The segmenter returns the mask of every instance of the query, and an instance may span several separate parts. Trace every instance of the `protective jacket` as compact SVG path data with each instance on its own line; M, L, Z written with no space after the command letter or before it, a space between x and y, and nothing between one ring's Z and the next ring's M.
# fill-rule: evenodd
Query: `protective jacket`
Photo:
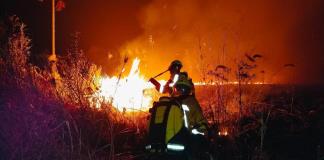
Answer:
M179 73L174 75L170 77L170 78L163 87L156 79L152 78L149 81L155 86L156 90L160 92L160 93L167 94L171 95L173 91L173 87L175 83L177 83L178 78L182 76L183 75L185 75L188 79L188 75L187 72L181 72ZM189 78L188 81L192 88L191 87L191 91L193 95L195 94L195 90L194 85L192 81L193 80Z
M188 118L189 124L189 129L191 130L196 129L200 132L204 133L206 136L207 132L207 121L203 114L202 110L199 104L199 103L194 95L189 95L185 96L176 97L177 101L181 102L182 105L184 105L188 106L189 110L189 114Z

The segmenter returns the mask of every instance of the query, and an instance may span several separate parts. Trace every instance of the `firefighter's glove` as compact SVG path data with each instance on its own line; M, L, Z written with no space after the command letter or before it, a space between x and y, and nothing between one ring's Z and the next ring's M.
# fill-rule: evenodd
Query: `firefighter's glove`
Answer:
M158 91L160 87L160 84L156 79L152 78L150 78L149 81L150 82L155 86Z

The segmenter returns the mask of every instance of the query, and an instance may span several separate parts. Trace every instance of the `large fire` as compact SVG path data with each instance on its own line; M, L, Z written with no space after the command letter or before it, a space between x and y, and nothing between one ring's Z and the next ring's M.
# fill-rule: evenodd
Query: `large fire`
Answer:
M102 97L102 102L111 104L120 111L147 111L149 108L153 100L154 92L149 92L154 89L154 86L147 81L144 76L140 75L139 65L140 63L140 59L136 58L133 61L131 69L129 73L126 77L119 78L118 76L108 77L110 76L100 77L100 88L98 93L96 93L96 96Z
M91 98L90 101L93 102L96 108L100 109L102 103L110 104L118 110L121 111L134 112L143 111L147 111L151 106L154 99L159 96L159 92L155 91L154 86L149 82L145 76L141 75L139 67L140 59L136 58L133 61L130 71L127 76L123 77L115 76L110 77L108 76L103 76L99 77L99 90L91 97L97 99L96 103ZM216 85L216 83L210 83L196 82L195 85ZM235 81L227 82L227 84L239 84ZM167 82L163 80L159 81L162 86ZM265 84L262 82L254 82L251 84ZM122 72L126 71L124 68Z

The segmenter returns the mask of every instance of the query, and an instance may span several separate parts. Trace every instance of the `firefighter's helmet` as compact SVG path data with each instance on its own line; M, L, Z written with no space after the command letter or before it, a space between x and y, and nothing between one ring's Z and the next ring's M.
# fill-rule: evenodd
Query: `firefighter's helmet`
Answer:
M177 60L173 60L175 61L172 61L169 67L170 68L168 68L171 73L179 73L181 68L182 68L183 65L182 65L181 61Z

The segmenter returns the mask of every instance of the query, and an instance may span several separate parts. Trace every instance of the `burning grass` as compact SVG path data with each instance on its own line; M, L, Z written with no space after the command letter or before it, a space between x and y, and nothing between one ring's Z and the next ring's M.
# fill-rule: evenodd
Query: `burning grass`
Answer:
M8 50L1 54L0 65L1 77L0 81L1 91L1 96L0 100L1 108L0 132L1 142L1 158L8 159L99 159L105 158L114 159L118 157L120 152L127 153L126 146L136 146L138 142L133 140L135 135L143 135L145 119L146 114L139 113L133 114L120 112L113 107L113 102L105 101L102 98L110 98L100 94L106 91L104 87L111 87L98 82L96 78L100 76L100 68L95 65L90 63L84 56L83 51L72 45L70 52L66 56L59 58L57 66L60 78L53 77L49 69L42 69L28 62L29 56L29 52L31 39L24 34L25 30L25 25L16 17L14 17L14 29L8 44ZM93 107L93 104L100 107L100 109ZM134 77L135 71L129 74ZM121 83L126 82L121 78ZM103 81L106 79L100 77Z
M0 107L0 158L11 159L134 159L142 150L145 139L147 111L153 101L157 99L160 95L140 72L139 67L140 59L134 58L128 74L124 73L128 64L128 58L124 58L124 64L119 75L115 76L102 75L100 67L90 62L78 46L79 35L74 33L73 44L68 53L58 58L56 75L60 75L59 78L51 73L50 69L51 63L43 68L34 65L29 62L31 40L25 33L25 26L18 18L13 17L14 27L8 42L8 46L0 58L0 86L1 90ZM291 86L280 86L254 81L254 71L256 60L262 55L246 56L246 59L239 62L236 70L231 71L224 65L219 65L207 74L213 80L206 82L200 82L196 87L196 95L210 124L210 130L211 150L214 155L224 159L263 159L278 156L278 151L270 145L282 145L278 140L285 139L276 136L285 135L288 140L292 136L297 135L304 139L311 149L306 155L315 152L314 148L323 146L321 135L323 131L321 114L324 102L322 96L312 99L317 103L308 103L303 96L297 97ZM309 130L311 131L305 134L320 142L309 143L303 134ZM236 80L229 81L228 73L236 74ZM317 154L321 155L323 149L319 148ZM323 95L321 91L313 95ZM303 93L303 89L297 93Z

